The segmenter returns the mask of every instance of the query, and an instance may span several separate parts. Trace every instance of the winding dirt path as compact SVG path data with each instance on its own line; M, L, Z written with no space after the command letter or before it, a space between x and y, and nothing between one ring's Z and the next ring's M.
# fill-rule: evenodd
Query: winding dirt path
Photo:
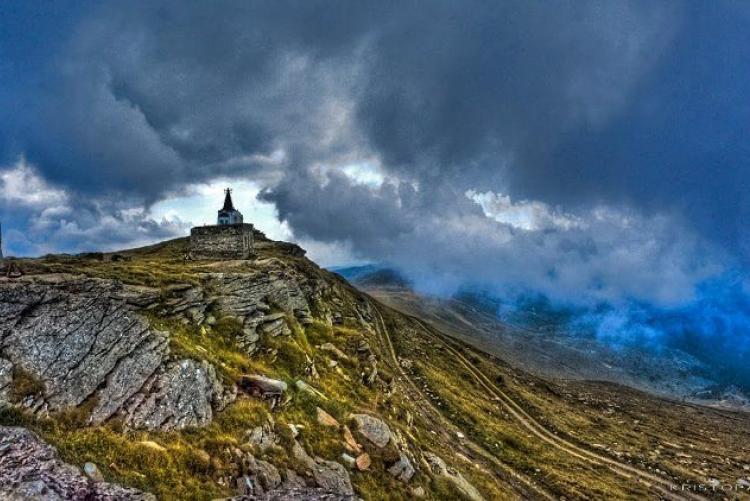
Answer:
M445 416L422 392L400 365L397 354L385 323L377 305L371 302L371 307L376 315L376 331L381 343L387 350L391 363L401 376L403 380L412 390L412 394L416 396L442 426L440 431L447 440L455 442L455 434L451 435L448 430L461 431L464 436L469 436ZM508 466L478 444L465 438L461 443L475 455L480 457L504 473L501 478L512 486L518 492L522 499L528 499L532 497L537 499L556 500L554 496L537 483Z
M446 340L444 335L418 318L409 317L422 327L427 335L444 346L454 355L456 359L489 394L520 424L539 439L560 450L572 456L592 464L606 467L618 475L627 479L634 479L655 490L662 498L672 500L704 500L708 499L693 492L679 490L679 486L668 480L659 476L584 448L556 435L530 415L512 398L496 386L494 382L468 360Z

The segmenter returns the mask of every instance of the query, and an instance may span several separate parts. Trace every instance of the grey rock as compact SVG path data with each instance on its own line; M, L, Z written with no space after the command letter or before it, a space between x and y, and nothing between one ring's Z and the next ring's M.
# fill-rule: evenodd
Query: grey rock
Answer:
M104 389L99 392L99 399L90 417L90 423L99 424L115 414L138 389L137 383L143 384L151 375L155 373L162 363L162 359L167 349L167 338L160 336L153 336L152 338L145 340L132 352L131 356L123 358L113 369L107 377Z
M306 277L288 271L283 263L279 261L275 263L269 263L267 268L261 263L257 263L259 268L256 272L248 273L214 273L205 275L206 287L210 288L217 293L216 306L217 310L223 314L247 316L257 312L269 311L268 304L277 305L288 313L292 313L296 309L309 309L305 293L300 287L308 281Z
M0 408L9 405L11 385L13 378L13 365L10 361L0 358Z
M304 487L295 487L287 488L285 487L280 489L260 495L250 496L239 496L230 498L230 501L351 501L359 499L353 495L345 495L329 492L322 488Z
M59 501L75 499L86 499L97 500L112 499L134 501L149 501L155 498L150 494L105 482L92 482L81 473L79 469L60 460L54 448L43 442L38 436L23 428L0 427L0 499L18 500Z
M242 390L252 395L265 397L268 396L280 396L287 390L288 386L286 382L269 378L261 375L243 375L239 381L239 385Z
M19 365L44 383L44 405L51 411L77 406L92 395L96 395L99 404L96 410L97 420L106 419L129 397L137 392L162 361L168 349L165 335L151 329L126 298L122 297L123 287L114 281L93 279L73 279L68 276L28 277L18 281L0 283L0 336L3 340L3 355L13 363Z
M242 475L235 479L235 483L238 493L242 495L260 495L278 488L282 482L281 476L276 467L265 461L256 459L252 454L239 452L241 460Z
M275 466L270 463L263 460L258 460L253 457L250 465L248 469L255 476L266 491L269 491L275 489L280 486L282 481L281 476Z
M83 470L85 474L91 481L96 482L104 482L104 478L102 474L98 468L93 462L88 462L84 464Z
M325 490L338 494L352 496L354 492L348 473L345 467L338 462L325 460L320 458L316 458L315 465L312 469L312 473L317 485Z
M132 398L127 405L125 423L131 426L152 429L180 429L190 426L204 426L212 420L214 401L221 401L224 397L223 389L216 376L214 368L208 362L186 359L168 365L162 369L147 382L143 392Z
M356 431L376 446L380 448L385 447L391 439L391 430L385 422L372 416L365 414L353 414L349 417L353 419L356 425Z
M403 482L408 483L415 474L415 470L406 454L401 453L399 460L388 469L389 474L390 474Z
M285 318L277 318L269 321L265 317L262 323L258 327L263 334L268 335L272 337L283 335L288 335L292 333L286 322Z
M271 429L270 425L261 425L263 426L258 426L249 431L247 435L247 442L258 450L263 451L272 447L276 444L277 438L276 434Z
M468 499L472 501L484 501L483 497L476 488L463 477L460 473L453 469L448 467L446 463L438 456L429 452L425 452L424 457L427 463L434 474L445 478L453 484L459 492L460 492Z
M305 480L294 471L287 468L284 472L284 479L282 485L283 488L289 489L298 488L303 488L307 486Z
M298 442L295 440L292 450L293 455L305 468L311 472L316 483L320 487L328 491L347 496L352 496L354 493L348 473L345 467L338 462L325 460L321 458L311 458Z

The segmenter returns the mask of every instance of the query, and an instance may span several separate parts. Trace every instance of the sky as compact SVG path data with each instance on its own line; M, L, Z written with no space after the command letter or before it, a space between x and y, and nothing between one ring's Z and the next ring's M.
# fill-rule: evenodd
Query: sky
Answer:
M138 1L118 2L7 0L0 4L0 210L5 254L26 255L131 247L186 234L191 226L214 220L224 186L231 186L237 207L270 237L298 241L323 265L382 262L402 269L420 289L444 295L472 283L508 294L533 291L561 303L650 307L666 311L705 311L736 312L736 301L745 301L750 253L748 180L750 176L750 36L748 3L725 1L429 1ZM708 330L731 344L745 339L744 320Z

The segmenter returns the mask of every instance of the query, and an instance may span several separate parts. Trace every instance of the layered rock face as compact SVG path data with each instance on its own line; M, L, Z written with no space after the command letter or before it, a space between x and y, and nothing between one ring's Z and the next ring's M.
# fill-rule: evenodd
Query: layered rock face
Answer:
M8 400L8 392L1 389L11 386L13 373L21 370L40 385L38 391L26 397L22 404L38 413L48 413L78 406L91 399L95 402L90 418L92 423L99 423L120 412L124 413L128 424L137 427L170 429L210 423L213 408L222 407L224 392L210 364L190 360L173 360L169 355L167 334L152 329L138 310L158 296L151 291L125 287L113 281L56 275L0 284L0 399Z
M241 324L242 331L235 341L250 355L255 352L262 336L290 335L289 319L295 318L303 325L312 321L312 309L332 320L339 313L330 310L331 283L290 267L280 260L273 258L254 262L253 270L234 273L201 273L194 275L199 284L173 284L160 289L127 285L115 280L90 278L66 274L33 275L12 281L0 279L0 405L9 400L13 374L19 372L39 383L39 389L24 397L21 404L35 412L45 414L92 403L91 423L98 424L118 414L129 427L153 429L178 429L210 423L214 412L221 409L234 399L236 388L221 386L215 368L205 361L179 359L169 352L169 333L151 328L148 315L180 320L194 325L211 324L219 317L231 317Z

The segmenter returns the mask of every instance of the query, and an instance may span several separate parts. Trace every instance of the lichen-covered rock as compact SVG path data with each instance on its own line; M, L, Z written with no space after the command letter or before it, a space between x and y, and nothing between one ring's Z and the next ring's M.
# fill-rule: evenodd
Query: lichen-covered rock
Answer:
M8 360L0 358L0 409L10 403L10 395L11 385L13 378L13 364Z
M358 499L355 495L344 495L327 491L321 488L305 487L292 487L279 489L260 495L232 497L230 501L352 501Z
M0 401L6 401L9 364L17 365L42 384L44 391L35 401L25 403L35 411L50 412L77 406L92 397L96 403L89 418L91 423L98 424L118 413L124 415L127 425L138 427L170 429L204 425L210 422L214 410L221 410L236 397L236 387L222 388L210 363L190 360L170 361L167 334L151 329L140 310L158 305L161 297L151 288L123 286L118 281L86 278L60 274L32 276L12 282L0 282L0 359L7 360L0 363ZM201 292L192 285L178 285L167 288L167 302L175 312L193 310L202 300ZM175 302L169 297L181 294Z
M247 443L255 448L259 451L263 451L276 445L278 438L269 425L260 425L247 432Z
M57 501L70 500L101 500L110 499L136 501L155 500L152 495L135 490L104 482L95 482L84 476L78 468L63 462L58 458L55 450L30 431L22 428L0 427L0 499L19 500Z
M338 494L349 496L353 496L354 492L349 475L345 467L338 462L325 460L318 457L314 459L308 455L299 443L295 440L292 450L293 457L307 468L312 475L317 485L323 489Z
M31 278L0 284L0 338L2 342L1 356L16 364L43 383L45 389L42 401L36 402L34 408L53 411L79 405L94 394L99 402L96 412L98 420L106 419L129 397L138 391L150 375L157 369L168 350L165 335L151 329L146 321L138 315L126 297L120 295L124 288L115 281L54 276Z
M415 470L407 456L403 453L401 453L398 461L391 466L388 470L389 474L407 484L415 474Z
M309 305L301 286L306 286L309 279L303 276L295 276L283 266L279 269L274 266L266 267L259 263L258 270L250 273L216 273L204 275L206 287L216 292L216 298L215 305L218 311L224 314L242 317L251 317L256 314L269 312L271 303L281 308L287 313L292 314L296 309L309 310Z
M459 492L460 492L468 499L472 501L484 501L484 498L474 486L464 478L462 474L455 470L448 467L444 460L438 456L429 452L425 452L424 457L433 474L445 478L453 484Z
M145 384L144 391L135 396L127 403L125 423L131 426L152 429L180 429L190 426L204 426L212 420L214 406L225 398L223 388L216 376L214 368L208 362L187 359L166 365Z
M244 375L240 378L239 385L242 390L252 395L261 397L278 396L282 395L287 390L288 386L286 382L279 380L272 379L262 375L252 374L254 375Z
M354 421L356 426L355 430L376 446L380 448L385 447L391 439L391 431L387 424L382 420L366 414L353 414L350 416Z
M269 492L281 486L282 480L280 473L274 465L265 461L256 459L251 453L244 453L241 459L242 475L236 479L235 483L239 494L247 496L253 495L256 496Z

